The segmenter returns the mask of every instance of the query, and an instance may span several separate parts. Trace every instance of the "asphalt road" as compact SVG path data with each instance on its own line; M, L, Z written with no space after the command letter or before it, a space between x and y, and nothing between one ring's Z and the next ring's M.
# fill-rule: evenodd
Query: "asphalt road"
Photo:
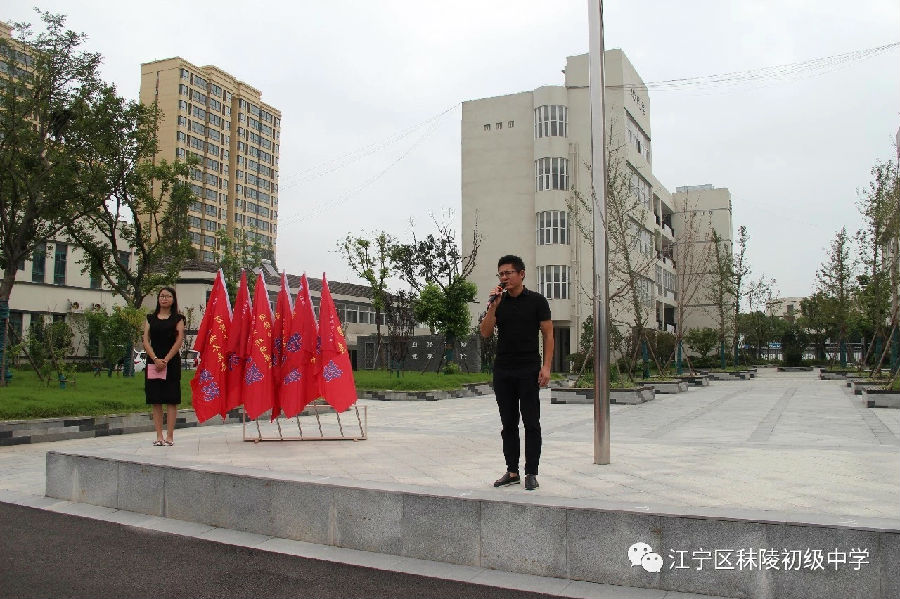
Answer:
M139 597L161 599L170 597L213 598L236 597L273 598L380 598L412 597L431 598L543 598L549 595L508 590L303 558L214 542L14 505L0 503L0 597L65 598Z

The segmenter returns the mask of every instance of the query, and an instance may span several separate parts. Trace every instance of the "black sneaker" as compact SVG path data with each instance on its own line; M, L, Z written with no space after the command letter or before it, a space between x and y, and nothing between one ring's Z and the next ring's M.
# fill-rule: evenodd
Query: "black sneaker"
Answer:
M537 480L536 475L530 474L525 474L525 490L534 490L540 486Z
M493 484L494 487L498 487L507 486L514 484L518 484L522 481L518 475L513 476L507 471L500 479L496 480Z

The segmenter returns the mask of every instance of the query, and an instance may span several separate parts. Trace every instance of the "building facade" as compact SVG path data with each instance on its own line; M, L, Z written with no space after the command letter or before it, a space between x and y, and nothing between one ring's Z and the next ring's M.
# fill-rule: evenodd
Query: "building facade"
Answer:
M574 214L571 208L574 196L591 199L591 144L589 55L567 57L564 86L544 86L531 91L464 102L462 117L462 227L465 232L477 228L482 236L477 265L472 277L483 297L496 283L496 260L504 254L518 254L526 262L526 286L541 292L549 301L554 320L555 348L553 370L567 370L566 356L576 350L584 321L592 315L593 247L580 225L590 225L590 213ZM642 265L637 284L643 321L651 328L676 331L677 283L676 258L680 205L654 175L649 95L646 86L624 53L616 49L605 52L605 102L610 168L627 191L631 207L627 225ZM625 308L611 306L611 320L625 327L636 320ZM730 216L719 223L731 239ZM463 252L471 252L472 240L464 235ZM481 306L471 308L476 319ZM609 251L612 257L617 249L611 245ZM622 282L610 281L611 289Z
M157 103L162 117L159 127L159 157L170 161L195 156L201 162L192 168L189 179L195 198L189 213L191 240L201 259L214 262L218 247L216 233L221 230L237 240L258 241L274 255L277 243L278 177L281 119L280 111L261 101L261 91L214 66L198 67L179 57L141 64L140 101L145 104Z

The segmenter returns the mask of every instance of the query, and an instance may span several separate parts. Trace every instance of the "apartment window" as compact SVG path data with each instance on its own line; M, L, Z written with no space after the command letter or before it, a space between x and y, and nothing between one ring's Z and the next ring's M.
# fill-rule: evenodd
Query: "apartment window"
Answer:
M637 250L642 254L646 256L651 256L654 249L654 244L651 232L644 228L634 221L631 221L630 225L632 241L632 248Z
M101 274L100 269L95 261L91 266L89 270L89 289L101 289Z
M648 277L638 277L635 283L636 291L639 298L644 305L652 306L653 302L653 298L652 291L653 283Z
M514 121L511 120L507 122L507 128L513 128L514 126Z
M196 245L200 245L202 241L202 237L199 233L191 231L189 234L191 243Z
M537 267L538 273L539 292L548 299L568 299L570 296L570 267L565 265L549 265Z
M627 134L628 144L632 146L638 154L644 156L648 162L651 162L650 139L644 132L631 115L627 115Z
M536 191L553 190L568 190L568 160L565 158L547 157L535 160L535 165Z
M488 122L488 124L484 124L483 128L485 129L483 130L487 132L491 130L491 126Z
M54 284L59 285L66 285L67 252L67 245L63 243L55 243L54 270Z
M183 148L176 148L175 155L176 155L176 159L185 159L186 157L186 150Z
M567 137L567 107L564 105L545 105L537 107L534 112L535 116L534 129L535 138L549 137L554 136Z
M201 222L202 222L200 218L195 216L189 216L189 222L190 226L194 227L199 229L201 226Z
M186 101L180 100L179 101L179 110L187 112L188 108L188 104Z
M189 71L181 67L180 72L181 79L185 80L189 80L190 79L190 75Z
M187 124L187 120L185 116L179 114L178 119L178 126L186 126Z
M41 283L45 283L46 250L43 244L41 242L34 250L32 258L32 282Z
M190 96L189 88L185 85L180 83L179 88L179 94L188 97Z
M502 122L497 122L495 126L497 130L501 130L502 128Z
M177 131L176 136L177 141L181 143L185 143L187 139L187 137L185 133L181 131Z
M215 262L215 257L213 252L205 250L201 252L203 260L207 262Z
M567 212L563 211L546 211L537 213L536 222L536 244L541 245L561 244L565 245L569 244L569 233Z
M127 251L121 250L117 252L117 258L118 262L121 266L127 270L129 267L131 254Z
M637 201L647 209L651 209L651 185L632 168L630 187L631 193L636 197Z
M215 248L216 244L216 240L214 236L210 235L204 235L203 237L203 241L204 245L214 248Z

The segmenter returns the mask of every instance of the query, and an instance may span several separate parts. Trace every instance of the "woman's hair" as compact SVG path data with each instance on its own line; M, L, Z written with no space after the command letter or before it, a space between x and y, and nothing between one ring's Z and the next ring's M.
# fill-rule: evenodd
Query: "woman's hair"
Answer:
M168 291L172 296L173 300L171 308L171 314L179 314L179 312L177 300L177 296L174 288L170 287L164 287L160 289L157 295L157 302L155 310L154 315L158 316L160 311L159 296L163 291Z

